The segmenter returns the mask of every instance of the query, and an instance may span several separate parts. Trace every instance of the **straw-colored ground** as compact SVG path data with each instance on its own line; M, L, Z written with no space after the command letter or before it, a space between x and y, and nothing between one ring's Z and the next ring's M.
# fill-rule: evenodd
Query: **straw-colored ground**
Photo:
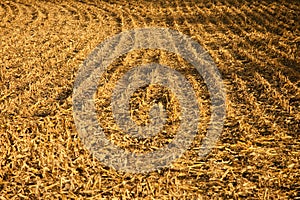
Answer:
M94 1L10 1L0 0L0 199L134 199L244 199L300 199L300 59L300 1L241 1L235 0L175 1L113 1L106 2ZM81 142L76 131L72 113L72 87L80 65L91 51L105 39L123 31L138 27L169 27L190 36L197 41L210 53L222 75L227 92L227 114L223 132L215 148L206 158L199 159L196 154L206 127L205 123L199 125L199 137L187 153L169 168L147 174L129 174L121 173L105 166L90 155ZM141 50L125 56L116 61L101 82L96 102L102 125L114 142L125 148L150 151L169 141L179 121L172 111L176 111L177 103L167 89L152 86L136 92L132 99L133 117L139 124L147 121L147 107L144 102L158 100L165 104L171 117L167 132L169 136L161 134L139 147L140 141L124 138L121 132L112 131L112 122L108 98L104 93L119 76L126 67L153 61L176 67L184 74L197 90L198 100L203 103L203 116L208 116L209 100L201 78L192 72L179 56L166 52L150 50Z

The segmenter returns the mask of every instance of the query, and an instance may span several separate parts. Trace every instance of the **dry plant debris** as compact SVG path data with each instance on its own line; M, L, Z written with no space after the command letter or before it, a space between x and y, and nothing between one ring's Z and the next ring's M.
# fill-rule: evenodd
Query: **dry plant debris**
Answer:
M65 1L1 0L0 6L0 199L300 199L300 49L300 1L291 1L206 0L142 1L111 0L105 1ZM107 131L107 136L117 144L129 149L139 151L151 151L168 142L176 131L180 109L176 103L176 98L165 88L154 86L143 88L135 93L131 102L132 114L137 123L147 123L147 104L154 101L161 102L167 109L170 114L165 130L150 140L143 143L127 137L115 129L109 105L109 91L117 79L129 68L141 63L158 62L177 69L186 76L196 90L198 99L202 106L203 123L199 124L199 135L191 147L183 157L175 161L171 167L147 174L131 174L121 173L105 166L95 159L84 147L77 134L72 114L72 87L79 67L90 52L103 40L123 31L141 27L166 27L180 31L198 41L210 54L216 63L222 75L227 91L227 114L224 130L217 145L206 158L198 159L197 152L206 128L205 124L208 118L209 99L205 85L201 79L182 58L167 52L151 50L143 50L129 53L115 61L104 77L100 80L96 101L100 122Z

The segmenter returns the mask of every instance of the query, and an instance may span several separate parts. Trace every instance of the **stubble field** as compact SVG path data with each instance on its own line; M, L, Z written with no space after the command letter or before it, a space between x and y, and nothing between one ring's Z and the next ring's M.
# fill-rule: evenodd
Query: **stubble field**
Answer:
M300 1L242 1L232 0L178 1L152 1L148 0L136 1L33 1L28 0L14 1L0 0L0 199L184 199L300 199ZM95 101L100 123L107 135L115 144L131 151L146 152L153 151L171 141L180 120L178 116L180 112L176 99L167 88L152 86L142 88L133 94L131 105L133 119L139 124L147 123L150 102L161 102L166 107L169 118L165 130L149 140L143 141L128 137L115 126L110 106L110 94L115 82L127 71L133 67L145 63L157 62L171 67L182 73L194 87L201 108L202 120L199 126L199 133L189 150L170 167L146 174L132 174L120 172L106 166L93 157L81 142L75 127L72 110L72 91L75 78L82 63L96 46L109 37L124 31L143 27L164 27L179 31L193 38L207 50L215 62L222 76L226 89L226 117L223 131L215 147L207 157L201 159L196 155L206 131L209 115L209 95L200 75L178 55L160 50L145 49L131 52L117 59L99 81L99 86Z

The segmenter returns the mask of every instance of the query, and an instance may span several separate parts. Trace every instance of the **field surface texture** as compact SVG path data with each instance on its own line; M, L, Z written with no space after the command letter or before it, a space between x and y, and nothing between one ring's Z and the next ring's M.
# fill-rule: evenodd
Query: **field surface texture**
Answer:
M5 199L300 199L300 14L300 1L290 1L206 0L200 1L193 0L152 1L148 0L134 1L125 0L115 1L33 1L28 0L12 1L0 0L0 200ZM150 63L158 63L176 70L185 76L194 89L200 108L201 118L198 127L198 133L190 147L181 157L173 161L171 166L147 173L131 173L119 171L100 162L83 143L76 127L73 115L73 87L80 68L90 53L102 42L117 34L134 29L147 27L172 29L181 32L199 43L211 56L221 75L226 92L226 115L223 130L212 150L206 157L199 157L198 152L206 133L210 115L210 98L205 82L197 71L178 54L158 49L143 49L131 51L119 57L111 64L99 80L99 86L95 95L95 104L98 120L108 139L121 148L138 153L152 152L171 142L180 123L180 106L176 97L168 88L160 85L150 85L140 88L134 92L130 100L131 117L136 123L141 125L149 123L149 109L154 102L165 107L168 116L167 122L162 131L150 138L142 139L129 136L120 129L115 123L110 102L113 89L118 80L128 71L140 65Z

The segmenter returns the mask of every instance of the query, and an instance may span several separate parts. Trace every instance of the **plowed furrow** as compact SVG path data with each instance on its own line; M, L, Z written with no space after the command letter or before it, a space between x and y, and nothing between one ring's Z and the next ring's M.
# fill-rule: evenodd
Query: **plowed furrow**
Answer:
M186 22L186 17L184 11L180 9L180 8L177 1L172 2L175 4L175 5L168 7L167 12L168 10L167 17L168 15L166 22L169 27L171 27L176 30L180 31L180 26L181 28L184 23L185 20ZM185 32L187 31L183 31L181 32ZM177 17L180 16L182 17Z
M101 15L101 11L98 9L93 5L86 2L78 2L78 7L81 11L82 12L82 16L84 16L85 21L91 23L91 24L99 22L101 19L102 21L101 17L98 16Z
M79 21L83 19L81 17L78 9L73 7L70 2L67 2L59 5L67 12L69 16L71 16L73 20Z
M276 26L271 23L262 15L261 14L254 11L251 6L246 6L241 8L242 11L246 13L245 14L249 20L249 23L252 25L256 26L255 29L261 31L261 32L265 32L267 31L277 35L279 35L283 34L284 29L282 28L287 28L288 26L284 23L280 23L281 26Z
M264 78L261 74L257 73L255 73L253 79L254 83L261 86L260 89L261 95L257 97L266 96L267 94L267 99L265 99L267 104L270 105L274 106L274 109L278 108L285 111L286 112L290 113L291 115L296 111L290 106L289 101L290 99L285 97L276 89L269 83L269 81Z
M247 1L231 0L220 0L219 2L221 3L219 4L226 5L229 7L233 7L240 8L244 6L247 6Z
M26 15L26 21L22 22L27 26L35 26L39 25L48 19L48 13L44 8L39 5L38 6L33 3L29 4L25 3L19 3L27 10Z
M133 29L133 28L146 27L148 26L149 21L146 14L145 14L141 16L140 11L140 9L135 9L133 10L130 8L125 7L123 10L123 17L122 21L125 22L124 27L124 28ZM146 10L149 8L144 8L142 9Z
M12 2L6 1L5 0L2 5L7 8L5 9L7 10L6 13L7 13L5 17L5 19L3 19L3 23L4 22L12 23L15 19L17 19L20 13L20 9L19 11L17 4Z
M254 47L260 51L264 51L267 56L268 54L268 57L275 58L282 57L286 59L290 59L290 53L292 53L296 51L295 47L292 50L290 45L286 45L282 42L279 43L281 44L272 44L272 40L276 40L280 40L281 37L279 36L274 35L268 32L267 33L261 32L257 32L256 30L252 30L252 27L250 27L244 22L240 21L240 23L232 23L229 28L228 24L220 23L216 27L220 26L219 27L219 29L223 30L232 31L231 33L236 35L236 37L240 37L242 39L242 43L244 44L248 44L249 46ZM226 16L224 10L223 12L228 21L232 18L236 19L240 19L240 17L230 15ZM240 27L246 27L242 29ZM273 38L272 39L271 41L269 38ZM232 11L229 13L233 13Z
M203 22L199 24L193 24L194 27L198 25L200 27L195 30L204 30L199 33L199 38L203 38L203 42L215 57L216 61L222 69L228 71L230 66L232 66L232 62L226 62L230 60L222 59L222 56L230 57L235 58L237 62L243 62L243 57L236 58L232 52L233 47L237 44L241 43L241 39L243 42L243 33L244 31L240 29L236 22L232 20L231 10L222 6L218 6L214 7L214 12L207 12L196 5L195 8L199 14L203 16ZM208 18L215 18L215 15L217 15L224 20L209 20ZM238 15L233 19L242 21ZM207 31L207 27L212 30L214 30L213 32ZM234 69L236 71L237 64ZM207 18L204 17L207 13ZM234 28L238 28L235 31Z
M245 102L240 97L235 94L229 94L228 96L228 100L226 101L227 107L227 118L225 123L225 129L230 129L227 133L232 135L224 135L224 140L222 137L223 142L227 143L236 144L238 140L249 140L253 142L254 137L260 137L260 132L259 127L253 126L256 122L257 119L253 119L245 109ZM233 90L237 89L235 85L231 85L230 88ZM226 126L230 126L228 128Z
M145 5L139 4L136 2L133 1L129 3L124 2L120 2L120 4L119 5L115 5L116 9L118 8L122 8L120 9L123 10L123 22L125 22L125 26L123 27L131 29L135 27L147 27L149 24L153 19L153 12L152 3L148 3Z
M96 22L98 22L102 20L100 16L100 19L99 16L104 12L99 9L95 8L93 5L86 2L71 2L66 6L65 4L64 6L74 17L74 19L79 20L82 25L86 27L91 25Z
M285 95L289 95L290 94L295 95L300 94L300 87L296 84L298 83L293 83L289 80L288 76L286 76L279 71L276 71L274 72L275 76L273 76L274 81L277 85L276 86L281 89L281 90L285 92Z
M289 134L294 135L293 129L289 126L283 125L282 122L286 117L291 115L287 112L280 110L276 109L276 106L272 104L270 105L264 101L263 96L259 96L258 97L256 93L248 92L253 90L253 87L256 87L256 83L254 86L252 82L248 83L248 81L240 77L235 76L233 81L237 88L239 88L238 91L239 94L234 94L241 102L245 105L249 106L244 116L247 118L252 119L253 123L252 125L256 127L258 131L258 134L265 135L277 135L279 136L283 134ZM251 90L249 90L249 85ZM260 91L254 89L256 91ZM277 116L281 116L280 118ZM262 88L257 88L260 89Z
M277 15L278 17L280 12L283 12L287 14L290 12L295 13L299 13L300 9L299 5L300 7L299 1L287 1L289 2L284 1L282 2L272 2L272 7L275 11L276 10ZM284 16L280 16L280 17L284 18L287 17L286 15ZM271 4L267 4L270 2L266 3L263 4L265 5L269 5Z
M99 12L104 12L104 19L106 23L114 24L115 25L111 25L111 32L116 32L118 33L122 30L123 26L124 22L125 24L123 13L121 9L116 7L117 5L115 4L111 5L111 4L104 2L100 2L102 3L98 3L92 4L100 10L103 10Z
M0 22L4 22L8 14L7 11L8 13L6 5L2 3L0 3Z
M300 87L299 38L300 14L300 4L299 0L289 1L213 0L195 1L191 0L157 1L92 0L67 1L0 0L0 145L0 196L4 199L93 199L97 198L152 199L296 199L299 195L299 174ZM169 167L147 174L126 174L106 166L95 158L84 144L74 123L72 104L72 90L81 65L90 53L101 43L112 36L124 31L144 27L171 28L190 36L209 52L220 72L226 88L226 117L223 131L217 144L206 158L198 158L198 152L202 137L206 133L212 107L205 82L195 69L178 55L160 50L137 50L117 58L100 80L98 93L95 101L99 122L110 140L121 147L138 152L152 151L169 142L177 130L172 127L150 139L141 141L120 132L110 109L111 95L115 83L127 70L145 63L156 62L177 70L188 79L195 91L201 112L198 135L187 154L177 160ZM151 95L145 94L137 95L132 110L135 119L144 122L148 113L142 108ZM127 42L122 39L111 46L107 44L103 47L107 57L112 52L117 53L120 46ZM88 82L83 81L81 86L85 87ZM136 35L130 39L139 40Z
M299 21L295 19L297 19L297 14L299 11L291 9L288 9L288 10L280 8L281 7L275 4L277 4L276 2L269 4L267 4L263 2L264 3L259 4L252 10L256 12L267 19L267 21L273 22L274 21L278 22L276 23L277 25L286 24L287 26L287 28L294 27L294 25L299 24ZM279 12L285 10L286 14L287 15L278 15ZM274 28L276 28L276 25L274 25Z
M295 80L298 76L299 78L299 73L296 72L298 67L296 61L286 55L287 58L283 59L279 57L273 53L273 55L264 51L264 45L262 44L257 48L253 48L253 45L245 38L251 38L249 37L255 38L255 36L250 36L257 34L254 32L246 35L248 36L246 37L237 37L237 41L232 41L232 52L235 58L242 61L242 63L247 64L251 62L257 63L261 66L263 66L270 65L287 72L294 76Z
M228 24L224 23L224 20L220 20L218 25L222 27L223 30L228 30L228 29L233 31L233 33L239 33L237 34L240 38L244 38L247 40L243 40L243 43L247 43L251 46L254 46L262 51L267 51L266 54L274 56L271 57L283 57L289 59L291 54L297 50L295 48L291 50L291 45L286 45L282 42L274 44L272 44L272 40L277 41L283 39L281 36L273 34L269 32L265 33L266 32L258 32L252 27L247 24L247 19L245 14L241 13L237 15L234 13L238 13L236 8L232 8L226 5L225 10L219 9L219 13L223 13L226 22L230 22L230 19L234 19L228 28ZM266 38L272 38L271 41ZM228 14L228 16L225 15Z

